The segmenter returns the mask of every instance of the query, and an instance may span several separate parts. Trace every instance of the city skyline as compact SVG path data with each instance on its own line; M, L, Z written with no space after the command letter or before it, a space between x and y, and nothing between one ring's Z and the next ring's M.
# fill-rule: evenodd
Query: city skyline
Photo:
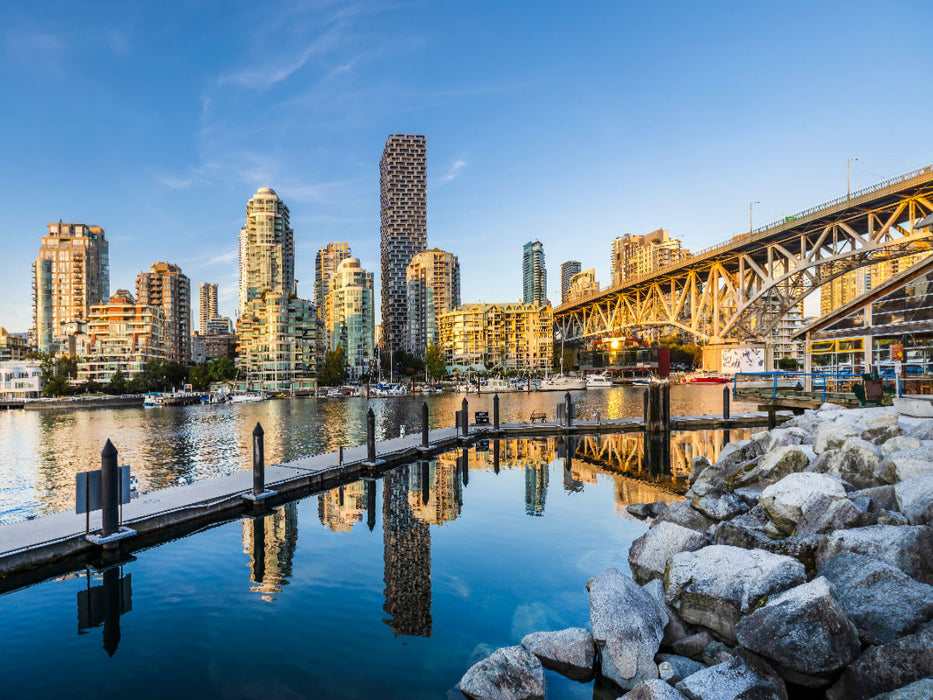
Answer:
M157 8L122 8L106 13L63 7L54 13L18 8L11 13L0 53L3 88L18 97L9 106L3 161L17 164L0 175L8 253L0 286L0 324L19 333L31 326L29 265L46 224L60 220L99 223L113 244L112 287L131 287L136 273L158 259L181 265L196 288L204 280L220 284L220 315L235 316L236 249L230 242L239 227L241 203L260 187L273 187L291 205L301 263L296 272L301 296L313 298L313 252L329 241L348 241L365 269L378 270L378 156L388 133L425 133L432 143L428 159L429 241L461 257L464 300L520 299L520 246L534 236L544 243L552 263L548 296L554 301L559 261L578 259L604 282L610 279L606 250L616 236L665 228L696 250L748 229L748 203L753 201L755 226L845 193L848 159L853 190L930 161L912 145L924 133L925 95L915 98L909 110L882 112L848 98L861 82L883 76L888 90L908 87L899 55L856 55L845 38L868 23L910 54L922 47L909 29L932 14L925 4L893 17L881 3L856 3L842 16L828 8L782 9L681 7L673 24L662 9L594 6L583 11L555 6L534 15L515 7L472 9L439 3L435 6L403 5L384 11L368 5L233 7L222 15L209 6L172 12L171 23L211 29L193 41L184 31L175 36ZM67 113L43 109L50 93L63 101L93 100L97 108ZM266 150L251 144L270 127L283 135ZM50 158L81 168L81 178L45 166ZM565 28L566 42L555 52L548 38L556 25ZM669 205L671 185L685 174L693 180ZM155 55L144 49L151 37L160 37L166 50ZM800 104L810 100L824 107L801 116ZM504 246L505 254L489 260L492 245ZM670 41L662 52L654 44L660 36Z

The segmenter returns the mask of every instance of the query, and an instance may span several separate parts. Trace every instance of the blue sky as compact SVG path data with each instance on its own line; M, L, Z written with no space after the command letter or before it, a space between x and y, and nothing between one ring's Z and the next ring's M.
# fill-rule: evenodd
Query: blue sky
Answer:
M222 312L233 316L236 302L236 243L248 198L261 186L273 186L289 205L296 239L299 293L312 298L314 253L325 242L345 239L379 281L379 158L388 133L423 133L428 137L428 243L460 255L463 301L514 301L521 296L521 246L537 238L545 245L551 299L559 300L559 264L577 258L605 284L609 278L609 245L614 236L665 227L697 250L748 228L748 202L756 200L756 226L845 193L846 159L853 156L852 189L933 162L929 140L932 97L924 67L933 10L929 2L640 3L472 2L236 2L207 0L184 3L6 3L0 41L3 137L0 141L0 230L4 251L0 269L0 325L23 332L31 325L31 265L48 222L62 220L102 225L111 244L111 288L134 288L136 274L160 259L180 264L193 283L219 282Z

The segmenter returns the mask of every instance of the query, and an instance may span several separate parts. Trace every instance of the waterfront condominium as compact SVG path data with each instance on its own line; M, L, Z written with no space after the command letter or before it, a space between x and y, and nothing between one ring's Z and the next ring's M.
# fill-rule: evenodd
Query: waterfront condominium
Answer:
M659 229L644 235L626 234L615 239L611 245L611 263L612 285L617 285L630 278L655 272L660 268L690 256L689 250L682 248L680 239L670 236L669 231L665 229Z
M316 369L316 351L318 323L316 311L310 301L298 298L294 270L294 235L289 223L289 210L272 188L260 188L247 204L247 220L240 232L239 250L240 254L240 315L237 323L239 355L248 390L283 391L306 388L314 384L308 378Z
M177 264L158 262L151 266L150 271L137 274L136 299L138 304L152 306L162 309L165 319L165 341L167 358L173 361L184 363L190 359L191 351L191 330L190 281Z
M85 326L91 305L102 303L109 297L109 245L100 226L61 222L48 224L47 235L42 237L39 254L33 265L33 307L35 343L41 352L58 351L67 326Z
M423 358L426 346L439 343L438 317L460 305L460 272L458 258L451 253L435 248L415 254L407 268L406 276L408 312L407 317L407 332L406 351Z
M348 242L330 242L320 248L317 252L315 262L315 303L319 318L324 318L325 299L330 289L330 284L337 270L338 265L344 260L351 257L351 250Z
M426 210L426 141L423 135L392 134L388 137L380 163L381 239L382 347L387 350L396 350L405 347L408 309L406 275L407 268L415 254L425 250L427 239Z
M590 294L599 292L600 288L595 276L595 269L578 272L569 281L566 297L563 301L573 301Z
M77 366L77 379L78 383L95 382L106 385L118 370L126 381L143 373L145 364L151 360L168 359L166 325L166 319L162 308L139 302L126 290L120 289L107 302L90 307L87 325L88 341L86 354L79 359Z
M209 321L218 316L218 284L205 282L200 284L199 290L200 294L199 312L199 332L202 336L207 333L208 325Z
M523 304L529 304L542 305L547 303L547 278L544 249L540 241L530 241L523 246Z
M330 290L325 299L325 322L330 350L336 350L338 346L345 348L346 362L352 379L368 373L370 363L374 358L374 319L373 274L361 268L359 260L351 257L340 262L330 282Z
M582 270L582 264L578 261L566 261L561 266L561 303L568 301L568 291L570 287L570 282L571 278Z

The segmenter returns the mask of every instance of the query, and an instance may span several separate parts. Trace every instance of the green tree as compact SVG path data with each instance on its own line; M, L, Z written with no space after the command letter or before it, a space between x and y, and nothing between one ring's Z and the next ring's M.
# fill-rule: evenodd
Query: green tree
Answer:
M345 381L347 376L346 361L346 354L342 346L338 346L336 350L326 352L323 365L318 376L319 383L326 386L337 385L341 384Z
M797 370L799 366L797 359L792 357L783 357L778 360L778 368L782 370L788 370L790 371Z
M67 378L76 378L77 374L77 357L68 355L59 356L55 361L55 375Z
M429 378L435 381L442 379L446 374L446 365L443 352L440 347L432 343L425 349L425 358L424 363L426 367Z
M211 380L209 364L201 364L193 367L189 373L189 381L195 390L202 390L209 387Z
M225 356L211 361L208 365L209 371L210 381L215 382L219 382L228 381L236 379L237 372L235 364L232 358Z
M127 384L125 376L120 369L117 369L110 378L110 381L106 388L107 392L111 394L121 394L125 393Z
M46 396L60 396L71 395L73 388L64 376L53 376L47 383L44 390Z

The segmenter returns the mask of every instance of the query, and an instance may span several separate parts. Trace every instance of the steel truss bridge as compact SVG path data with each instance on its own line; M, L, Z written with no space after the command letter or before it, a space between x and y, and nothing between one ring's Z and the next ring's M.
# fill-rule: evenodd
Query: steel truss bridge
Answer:
M922 220L933 214L933 166L928 166L813 208L699 252L676 263L562 305L555 309L555 336L557 341L582 341L621 336L662 327L684 331L700 342L765 341L785 315L821 286L854 269L933 249L930 224Z

